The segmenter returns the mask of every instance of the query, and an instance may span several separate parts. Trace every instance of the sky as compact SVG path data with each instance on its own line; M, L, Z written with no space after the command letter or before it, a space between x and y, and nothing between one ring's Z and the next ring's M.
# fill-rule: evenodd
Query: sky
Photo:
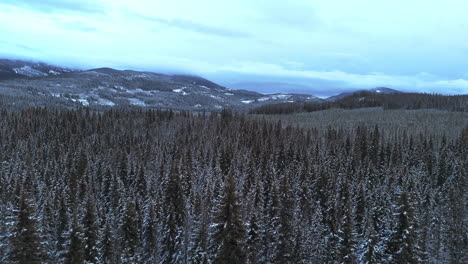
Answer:
M353 89L365 89L384 86L405 91L451 94L468 94L468 0L398 0L386 1L364 0L230 0L216 1L208 0L172 1L148 0L1 0L0 5L0 57L33 59L78 68L107 67L200 75L228 87L249 88L255 90L256 84L266 90L285 89L326 96Z

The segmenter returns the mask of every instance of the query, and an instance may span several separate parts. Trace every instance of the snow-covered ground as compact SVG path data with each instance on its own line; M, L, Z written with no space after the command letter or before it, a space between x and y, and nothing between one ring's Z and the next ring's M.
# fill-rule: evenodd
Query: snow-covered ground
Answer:
M29 66L24 66L20 68L15 68L13 69L15 73L23 75L30 77L36 77L43 76L47 76L47 74L32 68Z
M129 104L137 106L146 106L145 102L142 101L142 100L135 98L130 98L128 99L129 103Z

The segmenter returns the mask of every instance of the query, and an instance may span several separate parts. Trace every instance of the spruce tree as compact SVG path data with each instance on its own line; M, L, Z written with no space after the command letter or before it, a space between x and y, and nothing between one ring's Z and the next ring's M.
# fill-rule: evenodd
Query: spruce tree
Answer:
M294 243L293 240L294 232L291 220L293 219L293 206L294 206L290 189L288 177L284 173L281 177L280 194L279 224L277 231L276 232L278 235L278 239L276 249L275 263L283 264L284 263L290 263L292 260Z
M72 229L70 235L70 246L68 250L68 257L66 263L69 264L84 264L85 262L85 247L84 234L82 229L78 221L76 214L73 219Z
M222 200L218 207L212 227L212 237L214 244L214 250L213 263L218 264L242 264L246 262L245 250L245 227L241 220L241 210L238 199L234 178L231 171L226 180L225 188Z
M34 208L33 207L28 199L26 194L23 193L18 210L16 213L16 218L12 234L9 241L11 248L8 255L9 255L8 259L13 263L24 264L36 264L42 263L47 260L47 256L40 239L40 235L37 229L37 222L35 218Z
M101 263L106 264L111 264L116 263L116 254L115 250L116 250L115 246L116 244L112 229L109 223L110 222L106 222L103 233L101 243L100 241L101 247L101 257L100 259Z
M143 226L142 241L143 239L143 258L144 262L149 263L156 263L156 257L158 246L158 240L157 227L158 225L155 205L152 203L147 206L146 214Z
M251 218L249 223L246 242L247 260L249 264L259 263L259 262L261 258L260 254L261 254L261 232L257 218L257 214L254 212L252 217Z
M397 223L392 235L389 246L390 259L390 263L400 264L401 263L415 264L419 263L419 256L417 238L414 225L414 220L413 216L414 210L410 202L409 196L407 191L401 191L399 195L398 206L395 214Z
M180 178L177 167L173 164L165 190L164 196L164 206L163 221L161 233L163 234L161 248L161 263L170 263L179 262L181 257L183 238L183 229L185 221L185 202L180 182Z
M128 201L126 206L125 213L121 230L122 236L121 240L122 244L122 263L136 263L140 262L138 248L139 250L139 229L138 218L137 213L135 207L135 203L132 201Z
M85 253L85 258L87 263L98 263L98 250L97 246L99 237L99 232L98 228L96 207L94 199L92 195L90 194L87 201L87 205L86 212L85 216L83 220L84 224L84 231Z

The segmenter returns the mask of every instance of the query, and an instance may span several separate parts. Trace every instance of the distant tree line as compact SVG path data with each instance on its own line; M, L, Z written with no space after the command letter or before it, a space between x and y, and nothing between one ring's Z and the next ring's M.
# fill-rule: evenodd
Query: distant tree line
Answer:
M27 109L18 112L0 110L0 263L336 263L467 263L466 207L467 201L468 126L455 138L436 137L407 130L390 133L377 127L360 126L350 130L331 128L322 130L297 128L277 123L255 120L228 112L194 115L188 112L125 110L116 109L97 113L88 109L76 110Z
M433 94L409 93L381 94L373 92L368 92L364 91L353 94L335 101L303 103L300 102L292 103L268 104L251 110L250 113L257 114L290 114L302 112L313 112L332 108L351 109L371 107L382 107L385 109L437 109L451 111L464 112L468 112L468 95L460 95L448 96Z

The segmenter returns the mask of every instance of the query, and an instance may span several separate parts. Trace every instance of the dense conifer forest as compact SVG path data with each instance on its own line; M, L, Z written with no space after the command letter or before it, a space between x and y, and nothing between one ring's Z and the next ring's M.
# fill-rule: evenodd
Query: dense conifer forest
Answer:
M467 212L468 125L445 136L404 126L399 130L361 124L355 126L301 127L224 111L220 113L198 113L151 110L110 110L98 112L88 109L70 110L36 109L16 111L0 110L0 263L280 263L468 263Z
M252 109L250 112L256 114L288 114L304 112L314 112L332 108L347 109L351 109L375 107L381 107L386 110L391 109L434 109L463 112L468 112L468 95L455 95L451 96L432 94L410 93L403 93L383 94L366 91L361 91L334 101L299 103L301 102L289 103L269 104Z

